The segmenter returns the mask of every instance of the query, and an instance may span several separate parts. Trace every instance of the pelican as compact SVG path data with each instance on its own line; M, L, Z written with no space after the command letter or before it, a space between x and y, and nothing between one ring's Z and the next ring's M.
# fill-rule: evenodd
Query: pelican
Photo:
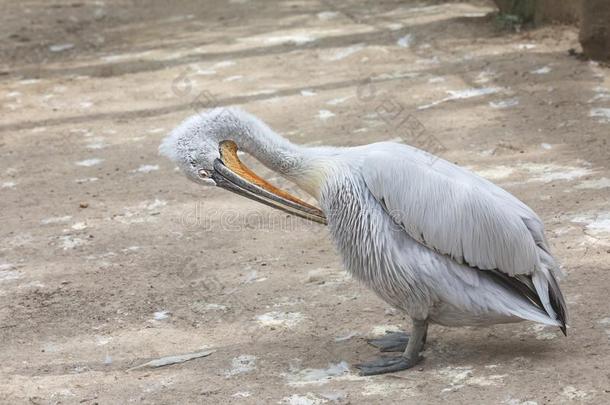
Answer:
M215 108L186 119L163 140L158 150L178 165L188 178L199 184L218 186L267 205L328 226L330 235L349 273L376 293L379 297L411 318L413 326L410 334L396 332L368 341L383 352L401 352L356 365L362 375L382 374L411 368L421 361L429 323L450 326L477 326L528 321L557 326L566 334L567 308L557 280L562 274L551 253L540 218L525 204L503 189L467 170L419 149L399 143L383 142L353 147L308 147L297 145L282 137L256 117L239 108ZM242 163L237 156L238 147L295 184L318 201L319 208L273 186Z

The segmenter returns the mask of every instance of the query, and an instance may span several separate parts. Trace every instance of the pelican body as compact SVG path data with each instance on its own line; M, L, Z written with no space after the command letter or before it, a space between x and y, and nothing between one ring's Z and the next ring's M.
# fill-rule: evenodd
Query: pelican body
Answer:
M386 356L357 366L363 375L381 374L411 368L420 361L429 323L451 326L479 326L528 320L559 327L566 333L567 308L557 280L561 273L550 251L541 220L529 207L508 192L469 171L419 149L401 144L385 142L347 148L298 146L278 135L259 119L237 108L222 108L193 116L176 128L161 144L160 152L176 162L190 179L199 183L220 186L257 201L328 226L333 240L349 273L368 287L390 305L402 311L412 319L413 328L410 334L394 333L368 341L385 352L402 351L400 356ZM271 185L240 162L236 153L238 148L242 149L316 198L321 208L310 205Z

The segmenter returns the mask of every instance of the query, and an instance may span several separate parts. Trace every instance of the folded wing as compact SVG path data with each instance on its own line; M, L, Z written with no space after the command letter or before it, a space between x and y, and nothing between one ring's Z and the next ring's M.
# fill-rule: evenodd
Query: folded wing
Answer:
M464 169L414 148L395 144L379 144L366 158L363 165L363 176L369 190L386 211L411 237L427 247L450 257L457 262L478 269L492 271L500 282L513 289L546 311L551 318L560 320L565 324L567 314L564 300L555 277L559 272L544 235L544 225L532 210L509 193L486 180Z

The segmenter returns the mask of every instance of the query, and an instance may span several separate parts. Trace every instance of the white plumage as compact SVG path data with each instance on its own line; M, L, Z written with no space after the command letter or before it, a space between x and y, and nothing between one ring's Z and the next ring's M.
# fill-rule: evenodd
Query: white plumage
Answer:
M527 319L551 325L563 326L551 304L550 293L561 296L554 279L559 270L549 252L541 221L531 209L506 191L462 168L412 147L391 143L378 143L357 148L343 150L337 158L346 169L337 172L321 193L320 202L327 215L334 238L343 254L348 269L385 299L400 307L412 316L447 325L489 324ZM540 298L543 307L537 306L509 285L501 282L503 275L523 284ZM402 303L403 297L411 297L409 306Z
M217 109L186 121L164 140L161 151L174 160L196 181L201 170L207 172L225 168L218 165L218 145L225 140L231 140L269 167L291 180L318 199L333 238L348 271L390 304L402 310L414 320L414 331L411 337L393 335L371 342L383 350L406 349L401 357L385 358L359 366L364 374L376 374L410 368L420 360L419 353L425 340L428 322L452 326L481 325L529 320L561 327L565 333L567 309L556 279L560 271L550 252L541 220L529 207L508 192L467 170L415 148L395 143L379 143L349 148L317 147L310 148L294 145L278 135L258 119L238 109Z

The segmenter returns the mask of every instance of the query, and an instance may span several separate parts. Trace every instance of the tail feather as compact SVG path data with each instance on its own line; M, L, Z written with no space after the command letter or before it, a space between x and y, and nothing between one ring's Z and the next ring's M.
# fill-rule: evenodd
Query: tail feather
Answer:
M549 280L550 276L548 270L543 268L534 272L531 278L533 285L545 311L552 319L556 319L556 314L551 303L549 288Z
M543 298L545 310L551 317L558 320L561 324L560 328L564 335L567 336L568 311L564 296L559 286L557 279L562 277L563 273L551 255L547 250L540 248L539 253L541 261L541 270L535 273L533 279L535 285L536 281L536 275L540 276L543 285L541 291L536 284L536 289L539 295L544 292L542 296L546 298L546 303Z
M553 308L557 315L557 319L563 324L560 328L564 335L567 336L567 329L568 315L566 302L555 277L551 272L549 279L549 291L550 301Z
M498 271L488 271L487 274L489 274L500 284L522 297L527 299L531 305L527 314L523 313L520 315L528 319L546 324L559 326L564 335L567 335L567 307L562 293L560 289L554 273L544 268L529 276L520 275L514 276L510 276ZM523 311L523 307L519 310Z
M553 272L543 267L542 269L533 274L532 280L539 297L540 297L544 309L551 318L559 321L561 330L567 337L567 307L565 300L555 276Z

